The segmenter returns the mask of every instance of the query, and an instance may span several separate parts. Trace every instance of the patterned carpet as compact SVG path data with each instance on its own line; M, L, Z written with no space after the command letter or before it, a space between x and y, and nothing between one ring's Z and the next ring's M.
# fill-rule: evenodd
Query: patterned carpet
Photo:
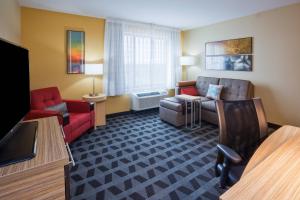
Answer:
M215 177L213 168L216 154L216 146L218 131L217 127L209 124L202 123L202 128L194 131L190 131L182 129L177 129L170 125L161 121L159 118L157 109L108 118L106 126L83 136L72 144L71 148L76 164L71 170L70 176L72 200L83 199L95 199L118 200L133 199L137 200L144 199L158 200L159 199L217 199L221 192L218 186L218 179Z

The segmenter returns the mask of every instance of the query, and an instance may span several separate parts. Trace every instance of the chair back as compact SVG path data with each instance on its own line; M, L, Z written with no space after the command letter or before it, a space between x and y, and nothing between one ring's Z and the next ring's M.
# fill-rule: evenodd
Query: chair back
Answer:
M255 98L256 99L233 101L217 101L216 104L218 114L220 134L219 135L219 143L227 146L235 150L244 160L248 160L252 155L263 138L266 138L268 129L264 110L262 104L261 99Z
M49 88L45 88L33 90L31 92L31 109L34 110L43 110L47 107L56 105L63 102L62 101L59 91L57 87L47 87Z

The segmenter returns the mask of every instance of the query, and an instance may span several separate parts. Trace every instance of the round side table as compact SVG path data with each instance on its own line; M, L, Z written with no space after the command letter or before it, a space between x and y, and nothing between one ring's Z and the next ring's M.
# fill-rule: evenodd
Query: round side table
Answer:
M99 94L94 96L86 95L85 95L81 98L86 101L95 103L94 104L95 118L95 130L97 126L101 126L106 125L106 115L105 106L106 96L103 94Z

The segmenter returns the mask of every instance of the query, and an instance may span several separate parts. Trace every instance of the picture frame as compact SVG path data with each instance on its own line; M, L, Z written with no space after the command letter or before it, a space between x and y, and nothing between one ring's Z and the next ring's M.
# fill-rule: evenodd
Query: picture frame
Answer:
M67 37L67 73L70 74L83 74L84 72L85 58L85 32L83 31L72 30L68 30L66 31Z
M236 71L252 71L253 65L253 37L245 37L247 38L242 38L226 40L210 42L205 43L205 68L208 70L213 70Z

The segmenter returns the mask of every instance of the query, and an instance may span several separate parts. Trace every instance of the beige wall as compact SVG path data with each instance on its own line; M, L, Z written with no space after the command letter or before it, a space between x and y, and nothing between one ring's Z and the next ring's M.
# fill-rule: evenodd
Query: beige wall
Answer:
M21 11L22 35L22 45L29 49L30 57L30 79L31 89L34 89L51 86L58 86L63 98L80 99L83 95L92 91L92 78L84 75L66 74L66 30L81 30L85 31L85 56L86 62L98 62L103 60L104 42L104 19L94 18L47 11L43 10L22 7ZM106 109L107 114L118 112L128 111L130 108L130 102L128 96L121 96L119 97L108 98ZM102 77L96 78L96 92L103 92L103 82Z
M21 38L21 10L17 0L1 0L0 5L0 38L2 38L11 42L18 44L20 44Z
M255 86L255 95L262 98L267 114L268 120L275 123L286 124L290 124L300 126L300 59L300 4L297 4L270 11L264 12L254 15L220 23L196 29L190 30L184 32L184 44L183 53L189 55L201 55L201 62L200 67L192 67L188 68L188 79L195 79L197 75L220 77L244 79L251 80ZM254 39L254 59L253 72L205 71L205 42L244 37L252 36Z

